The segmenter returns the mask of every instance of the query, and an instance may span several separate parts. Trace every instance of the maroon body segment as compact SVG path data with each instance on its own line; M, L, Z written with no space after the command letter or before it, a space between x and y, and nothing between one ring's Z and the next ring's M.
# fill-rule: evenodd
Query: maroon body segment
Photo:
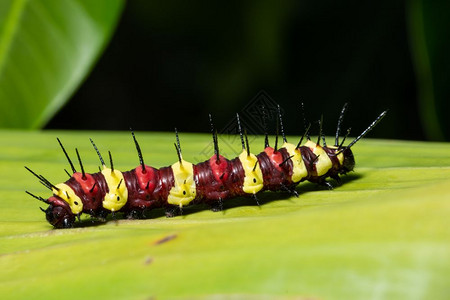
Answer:
M196 186L196 202L203 201L207 203L221 200L229 198L230 192L225 187L228 176L229 161L222 157L218 160L213 156L210 160L194 165L193 164L194 178Z
M171 167L163 167L158 170L157 182L158 182L152 194L152 199L156 199L155 200L162 205L167 203L167 199L170 191L174 185L175 183L173 172Z
M292 162L289 158L289 155L286 149L282 148L275 151L272 147L266 147L264 151L257 155L258 160L263 176L263 182L265 190L276 191L284 189L283 187L288 187L292 185L292 179L291 181L292 171Z
M105 179L101 173L87 174L83 174L76 172L69 180L65 182L75 193L83 202L83 212L88 212L92 215L97 215L102 209L102 202L105 195L108 191L108 188Z
M229 173L224 183L226 189L229 190L229 197L234 197L246 195L243 190L243 186L245 174L242 164L238 157L229 161L227 172Z
M151 193L144 185L144 188L141 188L138 176L136 170L141 168L140 167L123 173L124 180L126 184L128 192L128 199L127 203L124 208L125 211L139 209L143 210L150 207L156 201L151 199Z
M336 154L336 149L332 149L327 147L323 147L324 151L326 152L332 163L332 167L330 169L325 175L325 177L330 177L336 179L342 168L341 164Z
M317 176L316 161L318 157L313 152L310 148L305 146L301 146L299 149L307 171L308 176L306 178L302 179L302 181L306 180L310 180L316 178Z

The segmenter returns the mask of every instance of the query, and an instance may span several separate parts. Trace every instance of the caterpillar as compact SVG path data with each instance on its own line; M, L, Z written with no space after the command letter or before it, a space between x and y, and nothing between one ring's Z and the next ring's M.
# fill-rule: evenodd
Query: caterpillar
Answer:
M193 164L183 159L178 133L175 128L176 140L175 145L178 161L171 165L157 169L145 164L140 146L133 131L131 133L140 163L136 168L126 172L122 172L114 168L111 152L108 151L110 166L107 166L99 150L92 139L89 139L99 158L102 168L99 172L91 174L85 172L79 152L75 148L81 172L78 172L59 138L57 140L72 170L72 174L65 170L70 177L67 181L54 185L42 175L36 173L25 166L53 195L46 199L26 191L26 193L48 205L47 209L40 208L45 214L47 221L55 228L72 228L77 220L84 213L103 220L111 213L114 217L117 212L123 212L129 219L143 218L143 211L161 207L166 207L166 216L170 217L182 213L182 208L190 204L207 203L216 211L221 210L223 201L236 197L252 197L259 206L257 194L263 191L285 191L297 196L296 185L305 180L332 188L331 184L326 179L331 178L340 184L340 176L354 170L355 162L351 147L377 125L388 112L384 110L364 131L345 147L343 143L350 132L350 128L339 143L341 125L347 108L346 103L339 114L334 145L327 145L322 130L322 118L319 122L320 130L317 142L313 142L309 135L310 123L308 127L304 116L305 132L297 144L289 143L284 133L280 109L278 105L277 133L274 147L270 147L267 131L265 133L265 149L257 155L250 152L247 134L242 129L238 113L237 122L242 147L242 151L238 157L229 160L220 154L217 132L214 128L211 116L209 114L214 147L214 153L210 159L197 164ZM278 149L278 126L281 130L283 144ZM303 146L302 141L306 136L306 142Z

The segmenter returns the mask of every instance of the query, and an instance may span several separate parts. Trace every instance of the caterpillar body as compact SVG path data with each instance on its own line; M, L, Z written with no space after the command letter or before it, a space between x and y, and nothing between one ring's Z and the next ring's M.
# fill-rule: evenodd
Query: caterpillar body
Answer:
M110 167L107 167L98 149L91 139L91 142L99 157L102 167L101 171L93 174L86 173L77 149L76 151L82 172L77 172L61 142L57 139L71 167L73 174L69 174L70 180L54 185L44 177L25 167L29 171L40 180L43 185L52 191L53 195L46 199L26 191L31 196L49 205L47 209L40 209L45 213L47 221L56 228L69 228L74 226L76 218L83 213L103 219L110 213L123 212L130 218L140 218L145 210L161 207L165 207L167 216L177 215L184 206L197 203L207 203L216 210L220 210L224 200L241 196L253 197L258 203L257 193L264 191L286 191L298 196L295 187L304 180L332 187L326 179L330 177L339 182L339 176L353 170L355 162L351 147L364 136L386 115L387 111L382 112L362 133L346 146L343 145L346 136L339 144L340 128L347 106L345 104L339 117L334 146L327 146L321 131L317 143L311 140L308 133L309 126L297 145L288 143L283 130L280 110L278 106L279 123L281 127L283 143L280 148L277 147L278 135L274 147L269 146L267 132L265 140L265 149L257 155L250 153L247 136L242 133L238 115L238 125L242 146L242 153L236 158L230 160L219 154L218 137L210 117L215 153L210 159L195 165L183 159L177 131L175 147L178 155L178 161L170 166L157 169L145 164L140 147L133 132L132 135L141 165L130 171L122 172L114 168L112 157L109 151ZM307 142L301 145L305 135ZM322 137L323 144L319 145Z

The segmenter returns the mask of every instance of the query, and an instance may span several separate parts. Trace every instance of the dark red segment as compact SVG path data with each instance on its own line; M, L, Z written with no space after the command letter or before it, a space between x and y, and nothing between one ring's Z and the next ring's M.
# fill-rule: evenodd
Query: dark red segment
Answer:
M71 210L69 204L61 198L57 196L53 196L48 199L48 201L49 203L54 206L58 206L62 207L67 210L71 212Z
M134 171L137 178L138 186L141 189L147 191L147 193L151 194L154 190L158 181L158 170L154 168L145 165L145 167L143 171L142 166L138 166Z
M148 184L148 189L146 184L142 189L141 186L142 182L146 180L146 179L140 176L139 171L143 172L141 166L137 167L137 168L127 172L122 172L124 179L128 192L128 199L126 205L121 209L125 211L139 209L143 210L143 209L152 207L157 204L157 199L153 199L153 194L155 183L150 190L150 184ZM151 181L158 181L158 174L157 170L152 169L151 171L147 171L145 175L151 174Z
M243 190L243 186L245 174L242 164L238 157L229 161L228 168L228 176L226 181L223 181L226 189L229 191L228 197L242 196L246 194Z
M308 176L302 180L310 180L310 178L317 177L317 173L316 166L315 164L318 157L313 152L310 148L305 146L302 146L299 148L307 171Z
M341 165L338 158L336 154L337 153L335 149L331 149L327 147L323 147L323 150L326 152L332 163L332 166L325 175L327 176L325 177L334 177L339 174L341 167Z
M170 191L175 184L173 172L172 168L170 166L168 167L164 167L159 169L159 174L157 183L155 188L152 194L152 199L154 199L161 203L167 204L167 199Z
M263 153L265 153L270 161L271 161L271 165L277 170L281 172L282 172L282 167L281 169L280 165L284 160L283 155L279 150L275 151L274 148L270 147L266 147ZM262 154L261 152L260 156Z
M275 191L283 189L283 186L288 187L292 185L292 179L291 181L292 171L292 160L289 159L289 154L286 149L282 148L277 151L270 147L267 147L264 152L257 155L259 163L263 176L264 190L268 190Z
M209 160L209 166L214 176L217 181L222 182L226 181L228 178L229 160L224 157L220 155L218 160L216 155L213 155Z
M96 214L102 210L102 202L105 195L108 190L106 182L102 174L100 173L91 174L87 174L83 177L82 173L75 172L72 178L65 182L75 193L81 200L83 204L83 212L91 214Z
M91 174L84 173L84 177L82 173L77 172L72 175L72 176L80 185L84 193L91 193L91 189L92 193L96 193L99 189L95 183L97 183ZM94 188L92 191L93 186Z
M196 184L196 201L213 202L222 199L226 199L230 197L230 191L225 186L229 176L230 162L222 156L220 156L218 161L215 154L211 159L193 166L194 174L194 180Z
M291 176L292 178L293 170L293 162L291 158L290 160L290 155L286 148L282 148L277 151L280 152L282 154L282 158L283 160L281 164L281 168L283 173L285 177L285 184L292 183Z

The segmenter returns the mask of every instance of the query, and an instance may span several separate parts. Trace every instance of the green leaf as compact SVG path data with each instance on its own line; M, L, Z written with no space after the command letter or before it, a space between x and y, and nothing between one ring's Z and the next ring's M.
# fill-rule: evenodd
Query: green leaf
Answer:
M450 292L450 225L449 221L450 209L450 144L362 139L353 148L357 164L355 172L343 178L343 184L330 191L309 183L301 183L298 188L299 198L280 193L265 192L259 196L261 204L259 208L251 198L242 198L226 201L224 212L214 213L202 205L186 207L183 216L167 219L161 210L155 210L149 220L119 220L97 225L84 221L85 227L63 230L51 230L38 206L43 204L25 194L24 190L47 197L49 193L22 166L26 165L55 183L68 179L63 170L69 166L54 137L59 136L73 158L75 146L79 149L86 169L95 172L100 164L87 138L92 137L103 152L112 151L117 169L127 170L138 166L138 159L129 133L81 132L40 132L0 131L0 140L5 141L0 148L0 290L1 298L66 299L93 298L98 299L200 298L227 297L258 299L300 298L317 299L446 299ZM153 133L137 133L146 163L158 167L176 162L173 134ZM185 160L197 162L211 154L210 135L181 134L181 145ZM228 144L239 149L239 140L223 137L218 141L225 150ZM261 149L264 140L258 137L251 144L251 149Z
M20 0L5 0L0 2L0 127L15 128L38 128L43 126L65 103L84 78L105 46L116 24L123 6L123 0L50 0L42 1Z
M450 67L450 63L447 58L447 54L450 50L450 44L446 38L449 34L450 22L450 2L446 1L441 1L409 0L407 3L407 17L412 56L417 80L417 84L419 111L425 133L429 139L438 140L449 140L450 136L450 123L447 116L448 112L448 99L450 95L450 88L448 84L448 71Z

